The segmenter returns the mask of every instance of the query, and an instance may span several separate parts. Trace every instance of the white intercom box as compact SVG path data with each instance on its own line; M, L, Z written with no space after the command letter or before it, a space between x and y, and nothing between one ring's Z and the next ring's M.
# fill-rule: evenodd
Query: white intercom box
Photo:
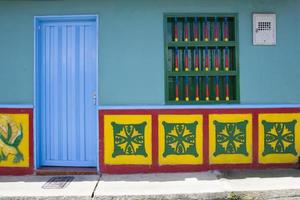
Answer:
M256 13L254 13L253 16L253 44L256 45L275 45L276 43L276 14Z

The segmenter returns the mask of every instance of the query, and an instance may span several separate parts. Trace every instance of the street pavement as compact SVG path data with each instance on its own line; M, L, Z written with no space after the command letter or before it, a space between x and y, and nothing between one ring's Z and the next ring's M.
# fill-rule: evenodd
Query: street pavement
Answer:
M109 175L110 174L94 175L87 175L73 176L74 180L67 184L62 188L52 188L58 186L62 186L63 184L50 185L52 189L45 189L47 180L55 176L0 176L0 199L10 200L11 199L88 199L111 200L132 200L145 199L149 200L156 199L162 200L177 199L181 200L192 199L246 199L282 199L293 200L300 199L300 170L296 169L273 169L271 170L243 170L215 171L188 173L166 173L144 174Z

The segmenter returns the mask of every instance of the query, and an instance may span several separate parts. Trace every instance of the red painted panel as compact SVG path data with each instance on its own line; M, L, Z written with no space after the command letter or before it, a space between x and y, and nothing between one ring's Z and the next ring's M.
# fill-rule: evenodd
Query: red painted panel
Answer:
M100 130L100 170L104 173L140 173L163 172L187 172L211 170L242 169L254 169L277 168L295 168L297 164L284 163L276 164L258 164L258 114L265 113L300 113L300 108L235 108L224 108L220 109L153 109L107 110L99 110ZM104 144L103 140L104 130L104 115L140 115L142 114L152 115L152 152L153 160L152 165L105 165L104 160ZM203 145L204 161L202 165L158 165L158 115L160 114L181 114L190 115L195 114L199 114L203 115ZM253 124L253 140L252 144L253 150L253 160L251 164L209 164L209 136L208 138L209 129L208 118L209 114L252 114Z
M209 122L208 115L204 115L203 120L203 154L204 152L203 160L204 162L203 163L206 169L207 167L208 169L209 161Z
M259 141L258 134L258 115L257 113L253 113L252 117L253 129L252 127L253 132L252 139L253 139L252 143L253 147L253 165L257 166L258 164L258 146L259 142L258 139Z
M34 132L33 125L33 109L29 108L19 108L21 109L15 108L0 108L0 113L3 114L29 114L29 167L0 167L0 175L26 175L33 174L34 170L34 163L33 138L33 130Z
M159 166L158 162L158 153L159 155L158 148L158 116L157 114L153 114L152 117L152 167L157 169Z

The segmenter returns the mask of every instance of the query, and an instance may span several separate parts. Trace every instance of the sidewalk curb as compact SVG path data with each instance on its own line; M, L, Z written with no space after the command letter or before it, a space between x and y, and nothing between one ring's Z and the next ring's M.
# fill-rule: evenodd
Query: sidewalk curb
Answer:
M136 195L114 196L97 196L93 197L89 196L29 196L25 197L23 196L7 197L1 196L0 200L60 200L78 200L76 199L85 200L175 200L173 199L180 200L213 200L236 199L234 198L228 198L232 195L236 195L235 197L239 198L239 196L243 200L268 200L279 199L281 200L300 199L300 190L271 190L267 191L231 191L211 193L204 193L182 194L172 194L150 195Z
M78 200L90 200L93 199L89 196L25 196L27 197L22 196L8 197L2 196L1 198L0 196L0 200Z
M140 199L147 200L175 200L173 199L180 200L211 200L238 199L239 197L243 200L271 200L278 199L282 200L295 199L295 198L300 199L300 190L271 190L267 191L231 191L211 193L203 193L185 194L153 195L145 195L117 196L96 196L92 199L99 200L142 200ZM231 195L236 195L237 198L230 198Z

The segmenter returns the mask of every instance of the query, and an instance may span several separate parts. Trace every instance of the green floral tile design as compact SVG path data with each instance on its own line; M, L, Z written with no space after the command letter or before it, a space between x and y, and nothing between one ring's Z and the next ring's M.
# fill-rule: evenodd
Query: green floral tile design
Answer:
M262 124L264 127L264 150L262 154L264 156L268 155L269 154L291 154L296 156L297 154L295 147L295 126L298 120L294 120L289 122L269 122L264 120L263 119Z
M227 122L219 122L215 120L213 123L214 123L216 132L216 149L213 155L216 156L223 154L241 154L247 156L248 156L248 154L246 146L246 129L248 122L247 120L243 120L245 121L231 123Z
M196 121L193 123L168 123L164 121L162 123L163 127L164 125L165 143L165 149L163 155L163 157L167 157L169 155L193 155L194 157L198 157L198 154L196 148L196 129L198 122Z
M148 123L144 122L139 124L120 124L113 122L111 124L113 128L114 144L114 151L111 157L115 157L121 155L141 155L145 157L147 157L148 156L145 149L145 128L147 124Z

